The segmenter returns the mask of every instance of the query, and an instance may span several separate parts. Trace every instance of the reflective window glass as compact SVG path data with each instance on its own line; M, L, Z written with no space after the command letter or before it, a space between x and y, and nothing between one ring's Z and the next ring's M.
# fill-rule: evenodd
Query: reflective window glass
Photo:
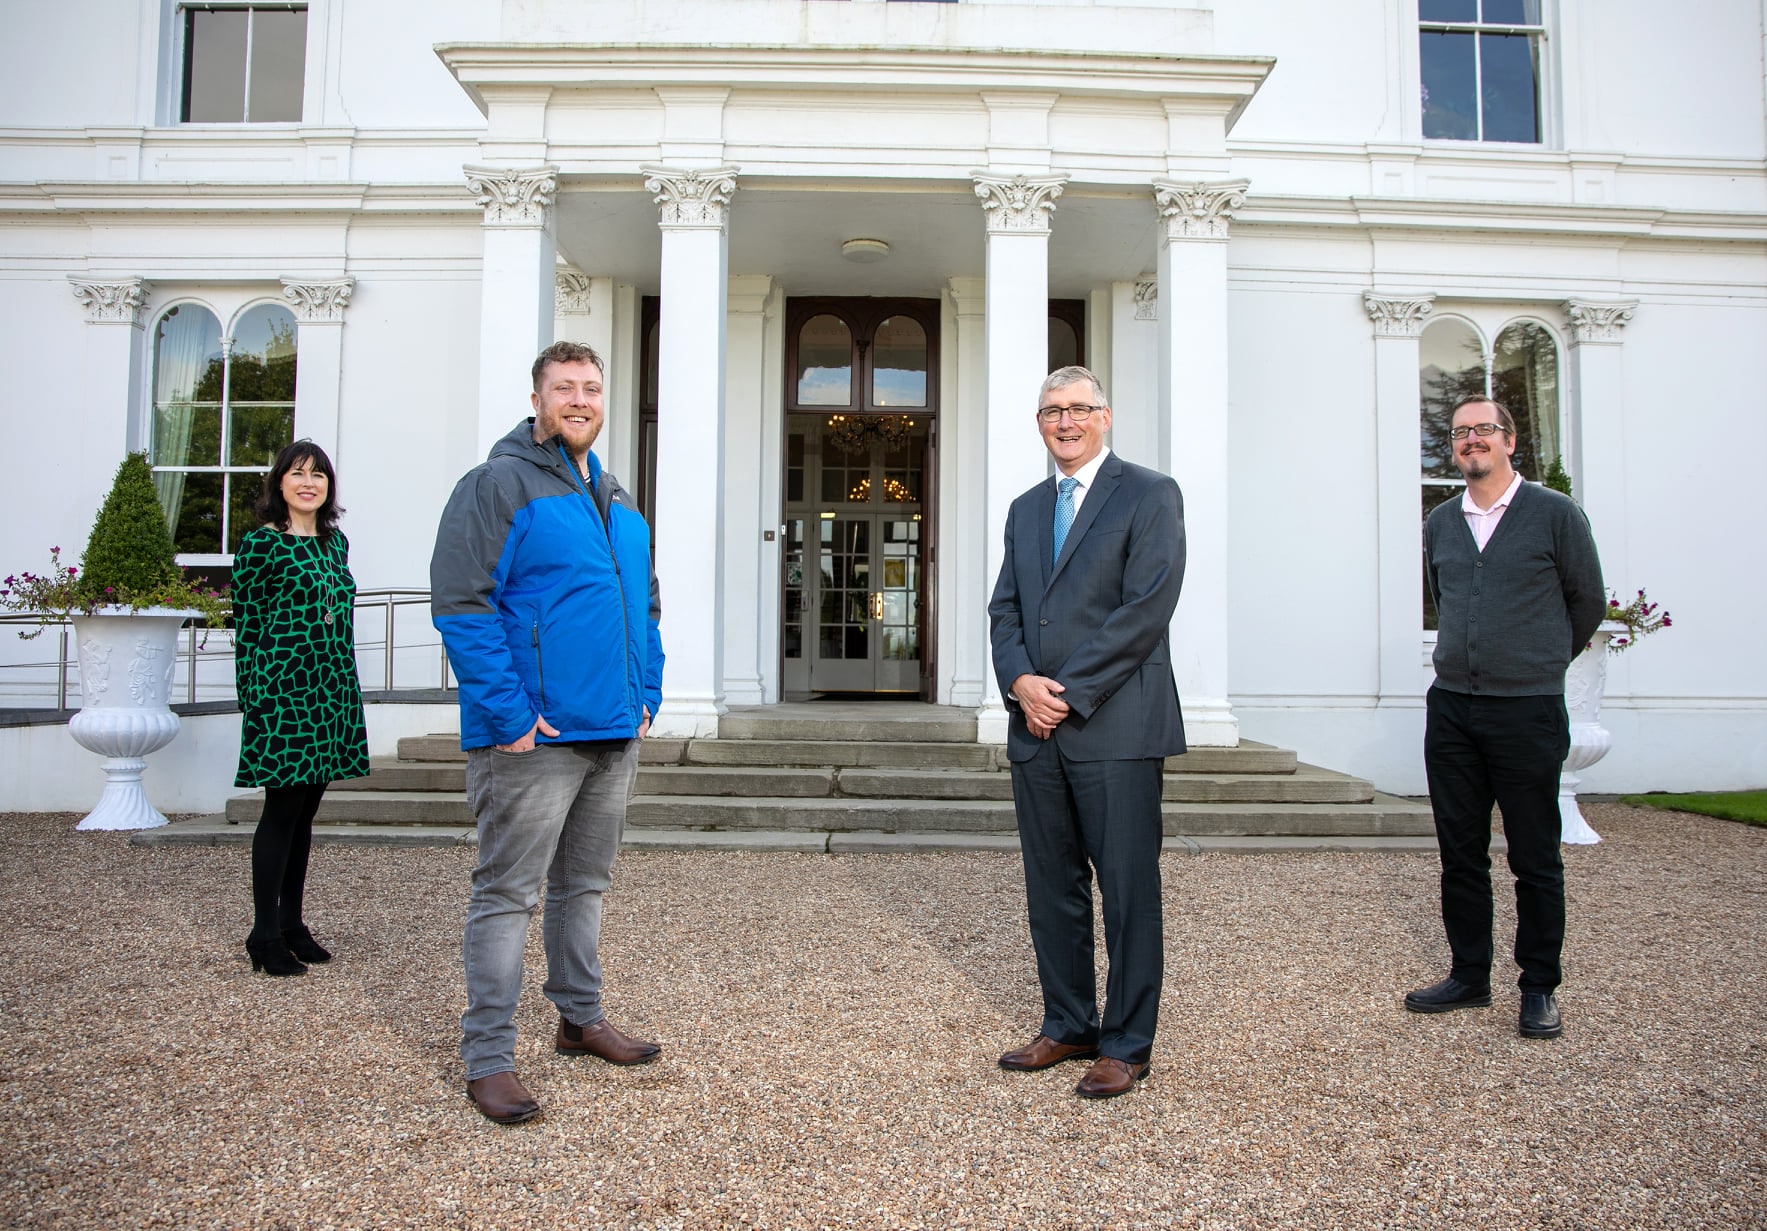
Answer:
M926 407L928 351L926 334L919 322L908 316L894 316L883 321L874 332L872 344L872 405L879 407Z
M798 404L813 406L849 406L852 401L852 333L846 323L833 314L820 314L807 320L799 331L796 382Z

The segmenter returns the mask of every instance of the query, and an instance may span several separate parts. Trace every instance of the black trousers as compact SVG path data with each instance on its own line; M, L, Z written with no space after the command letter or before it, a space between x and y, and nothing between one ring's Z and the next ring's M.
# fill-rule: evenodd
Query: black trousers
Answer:
M1432 687L1427 696L1425 764L1441 859L1442 916L1453 959L1451 975L1462 983L1480 987L1489 984L1493 955L1493 903L1489 851L1492 803L1501 808L1510 868L1516 880L1517 929L1513 956L1521 970L1518 982L1523 992L1551 993L1561 982L1560 959L1565 929L1565 902L1558 793L1560 769L1569 749L1568 719L1562 695L1503 697L1463 694Z
M322 783L266 788L264 806L252 843L252 882L254 921L250 939L266 944L280 939L283 932L299 926L303 920L303 896L311 843L312 823L328 784Z
M1030 760L1011 764L1016 813L1024 863L1029 922L1044 1002L1043 1034L1064 1043L1098 1044L1101 1054L1134 1063L1146 1062L1151 1054L1164 971L1163 929L1159 862L1162 834L1160 807L1162 760L1077 761L1066 758L1052 738ZM1103 1019L1098 1011L1094 954L1092 877L1096 870L1109 964Z

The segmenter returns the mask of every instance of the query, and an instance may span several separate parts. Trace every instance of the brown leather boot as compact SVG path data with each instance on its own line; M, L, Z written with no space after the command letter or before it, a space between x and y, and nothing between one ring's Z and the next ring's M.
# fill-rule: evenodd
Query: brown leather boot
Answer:
M484 1116L497 1123L506 1125L520 1123L539 1115L541 1108L537 1101L512 1071L505 1071L467 1082L465 1094Z
M628 1066L648 1063L658 1058L662 1049L657 1043L633 1039L625 1035L605 1019L590 1026L577 1026L561 1017L555 1042L555 1053L565 1056L593 1055L615 1065Z

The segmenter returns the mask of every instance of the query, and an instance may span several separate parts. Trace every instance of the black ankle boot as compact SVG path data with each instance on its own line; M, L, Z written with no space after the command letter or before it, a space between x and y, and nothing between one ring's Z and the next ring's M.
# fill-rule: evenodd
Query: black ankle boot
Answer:
M247 939L246 946L254 972L260 970L271 976L293 976L306 974L307 967L293 955L288 946L279 939L266 943Z
M332 954L315 940L304 923L282 931L282 940L293 956L303 962L311 964L322 964L331 961Z

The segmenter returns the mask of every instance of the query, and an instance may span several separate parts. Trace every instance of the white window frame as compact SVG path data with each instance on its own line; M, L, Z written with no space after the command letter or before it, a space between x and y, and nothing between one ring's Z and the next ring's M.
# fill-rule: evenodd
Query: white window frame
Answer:
M1555 37L1557 24L1555 0L1541 0L1540 21L1537 25L1477 22L1426 22L1421 18L1418 0L1405 0L1411 17L1405 57L1409 64L1412 87L1409 96L1417 102L1407 117L1407 128L1414 126L1415 139L1432 145L1469 146L1499 150L1509 148L1532 150L1556 148L1562 144L1557 96ZM1536 38L1538 47L1537 61L1536 102L1539 133L1537 142L1491 141L1484 139L1482 100L1478 115L1479 136L1472 139L1426 137L1423 132L1421 35L1425 32L1502 33L1526 33ZM1476 79L1482 84L1481 50L1476 37L1474 42Z
M167 78L168 102L166 121L169 125L205 127L219 124L231 127L291 127L315 123L312 83L315 50L324 53L324 42L315 39L315 26L323 16L309 0L173 0L169 34L171 52ZM247 113L241 121L188 121L184 119L184 85L189 49L187 45L188 15L191 11L216 11L220 10L304 12L307 16L306 44L303 50L304 62L301 117L294 120L252 120L249 115L251 57L253 24L248 18L243 87Z

